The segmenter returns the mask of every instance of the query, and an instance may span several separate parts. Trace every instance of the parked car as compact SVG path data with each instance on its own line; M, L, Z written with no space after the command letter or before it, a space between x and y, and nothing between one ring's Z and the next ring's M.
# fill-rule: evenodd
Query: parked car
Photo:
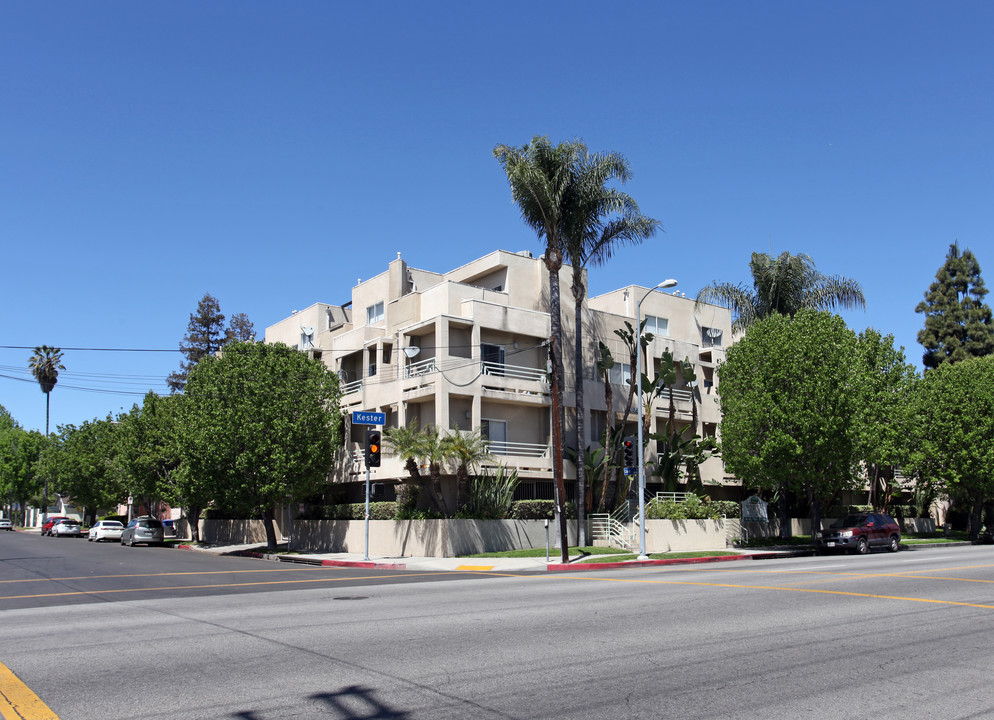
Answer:
M164 532L162 523L156 518L144 516L132 519L122 533L120 543L132 546L139 543L148 545L164 543Z
M82 537L81 525L75 520L67 518L63 518L51 526L50 534L54 537Z
M100 520L90 527L87 537L88 541L116 540L120 540L124 530L124 525L120 521L112 520Z
M827 529L815 535L818 550L840 550L866 554L873 548L884 547L893 553L899 549L900 539L900 527L892 517L883 513L854 513L836 521Z
M0 518L0 530L13 531L13 525L12 521L8 518Z
M52 534L51 530L54 525L58 522L64 519L69 519L64 516L50 516L41 527L41 535L43 536L47 535L51 536Z

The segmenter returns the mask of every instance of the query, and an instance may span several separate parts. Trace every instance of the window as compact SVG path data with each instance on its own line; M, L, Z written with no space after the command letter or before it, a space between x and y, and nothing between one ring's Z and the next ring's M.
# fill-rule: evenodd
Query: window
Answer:
M384 321L384 305L383 300L373 305L367 307L367 325Z
M590 435L589 440L592 442L603 443L606 426L607 417L607 413L603 411L591 411L589 419L590 431Z
M631 383L632 375L630 365L616 362L614 366L612 366L609 372L609 379L612 384L618 384L627 385Z
M668 319L649 315L646 315L644 332L651 333L656 336L668 336Z
M722 347L722 330L720 329L705 327L701 327L702 347Z

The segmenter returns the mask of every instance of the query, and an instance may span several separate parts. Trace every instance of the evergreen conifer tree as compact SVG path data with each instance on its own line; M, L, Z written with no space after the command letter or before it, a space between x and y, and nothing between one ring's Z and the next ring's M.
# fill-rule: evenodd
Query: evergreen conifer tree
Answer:
M182 392L189 372L203 357L214 353L230 340L229 332L225 328L225 317L221 312L218 300L207 292L199 302L196 311L190 315L187 332L179 347L185 358L179 371L171 373L167 379L167 383L173 393Z
M936 274L936 278L915 310L925 315L924 329L918 332L917 340L924 347L923 362L926 368L935 368L946 362L953 363L971 358L994 354L994 321L991 308L982 301L988 291L985 286L978 261L969 248L961 252L955 241L949 248L945 262Z

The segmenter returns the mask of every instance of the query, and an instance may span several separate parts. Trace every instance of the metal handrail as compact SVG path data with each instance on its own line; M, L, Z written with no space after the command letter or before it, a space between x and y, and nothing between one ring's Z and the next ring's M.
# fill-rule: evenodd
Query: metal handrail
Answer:
M404 378L417 377L437 370L435 358L428 359L407 365L404 369Z
M344 396L361 390L363 386L363 380L359 380L344 384L341 389Z
M542 382L546 381L547 374L545 370L522 366L511 365L500 363L485 361L482 364L482 371L484 375L537 381Z
M660 502L667 500L671 500L675 502L682 503L686 502L688 496L692 495L694 493L682 492L663 492L661 491L656 493L655 499Z
M613 514L602 513L604 514L595 513L588 516L590 523L591 539L603 540L630 550L634 546L633 533L630 527L616 520Z
M487 450L494 455L515 455L529 457L545 457L548 453L549 449L549 445L545 444L527 443L500 441L494 441L486 440Z

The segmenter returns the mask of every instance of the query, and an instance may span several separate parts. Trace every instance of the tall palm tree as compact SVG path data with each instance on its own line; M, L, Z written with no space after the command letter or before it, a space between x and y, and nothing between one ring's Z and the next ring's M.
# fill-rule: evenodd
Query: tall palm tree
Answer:
M46 423L45 438L49 437L50 407L50 394L57 383L59 372L66 370L62 363L62 349L44 345L35 348L34 353L29 361L29 367L33 375L39 384L46 397ZM48 495L48 477L46 472L44 484L42 501L43 507L43 521L47 519Z
M575 339L574 349L575 365L575 396L577 443L581 454L585 444L584 364L582 308L586 293L583 277L584 267L603 265L619 247L638 244L654 235L661 224L658 220L642 215L636 202L627 194L605 185L613 179L624 183L632 176L627 158L617 153L588 154L584 146L585 155L580 162L577 178L579 196L563 235L563 251L572 268L571 287L574 299ZM577 489L578 541L580 546L586 545L585 519L586 491L586 476L584 463L580 461L577 465Z
M733 330L745 331L755 321L774 314L793 316L803 308L822 310L865 308L865 300L860 284L855 280L841 276L826 276L817 270L811 257L802 253L795 255L785 252L774 258L764 253L752 253L749 265L753 281L752 290L743 284L715 283L700 289L696 299L697 306L709 301L731 309L734 317Z
M552 423L553 447L553 470L560 506L565 502L562 467L564 449L562 439L562 381L563 377L561 303L559 272L563 264L564 250L563 236L566 228L576 223L576 210L582 191L577 179L580 166L587 153L582 141L569 141L553 146L546 137L535 136L529 144L521 147L498 145L492 151L507 175L513 200L518 205L523 219L545 243L544 262L549 274L553 401ZM563 563L568 562L565 514L559 511L559 524Z

